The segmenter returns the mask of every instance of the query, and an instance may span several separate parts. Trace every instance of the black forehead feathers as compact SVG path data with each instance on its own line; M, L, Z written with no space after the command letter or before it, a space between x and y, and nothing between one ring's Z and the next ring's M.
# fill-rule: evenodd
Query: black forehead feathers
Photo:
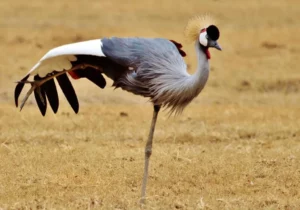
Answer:
M215 41L218 40L220 33L218 28L214 25L210 25L207 29L207 31L206 29L208 35L211 39Z

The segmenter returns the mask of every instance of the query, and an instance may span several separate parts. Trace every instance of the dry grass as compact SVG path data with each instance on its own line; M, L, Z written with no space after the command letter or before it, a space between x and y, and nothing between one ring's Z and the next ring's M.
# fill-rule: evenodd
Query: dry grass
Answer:
M300 205L300 106L300 75L299 71L300 49L300 4L295 0L212 1L204 2L196 0L175 2L168 0L131 1L127 3L119 0L105 1L77 1L69 2L37 0L28 1L13 0L0 2L0 41L1 45L0 86L0 209L138 209L144 155L143 150L149 127L152 109L145 99L111 88L102 91L83 80L74 82L81 104L80 114L74 115L63 96L59 113L54 116L49 109L46 117L41 117L32 97L30 102L21 113L13 106L13 82L21 78L48 49L61 44L106 36L132 36L167 37L184 43L183 30L188 19L193 15L208 12L216 16L221 32L220 43L225 50L221 53L212 50L212 69L209 81L204 91L186 110L180 117L168 119L165 113L160 114L154 142L154 152L151 160L147 209L298 209ZM187 62L192 70L196 65L193 46L185 45L184 49L188 53Z

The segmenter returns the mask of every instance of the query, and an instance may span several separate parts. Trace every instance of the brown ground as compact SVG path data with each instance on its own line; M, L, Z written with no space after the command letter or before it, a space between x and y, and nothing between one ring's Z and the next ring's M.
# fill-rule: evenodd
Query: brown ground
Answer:
M1 45L0 86L0 209L138 209L144 156L143 151L153 109L146 99L107 87L103 92L85 80L73 82L81 104L80 114L75 115L61 94L61 108L56 116L49 109L46 117L42 117L32 97L21 113L14 107L13 98L14 82L20 79L47 50L61 44L107 36L138 36L171 38L183 43L188 56L186 60L192 72L196 65L195 57L192 45L185 44L182 33L187 20L195 14L212 13L217 19L221 34L220 43L224 49L223 53L212 50L210 79L204 91L185 111L181 116L168 118L166 113L160 114L154 141L154 150L151 162L147 209L300 209L300 77L300 0L261 0L243 1L237 0L191 1L151 0L145 1L135 0L130 3L121 0L101 1L97 0L85 1L33 0L29 1L13 0L2 0L0 4L0 41Z

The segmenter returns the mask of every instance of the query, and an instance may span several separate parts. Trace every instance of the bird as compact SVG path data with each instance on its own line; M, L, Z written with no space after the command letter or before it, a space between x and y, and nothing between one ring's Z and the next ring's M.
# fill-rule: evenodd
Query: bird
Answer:
M19 106L18 99L22 91L25 84L30 84L31 87L24 97L20 105L21 111L29 97L33 92L39 109L42 115L45 115L48 102L54 113L57 113L59 106L59 102L55 79L75 113L79 112L79 104L77 96L69 77L75 80L85 78L93 83L102 89L106 87L106 79L102 76L104 75L113 81L112 87L120 88L133 94L149 98L153 106L153 114L149 133L145 148L144 167L142 182L140 203L145 205L149 165L152 152L153 137L159 111L163 107L171 113L180 114L183 110L203 89L207 82L210 70L209 61L211 57L209 49L214 48L221 51L222 49L218 42L220 31L210 16L205 15L192 18L188 21L184 33L187 39L193 42L197 56L198 66L196 70L193 74L188 73L188 69L183 57L186 56L181 44L173 40L164 38L120 37L111 37L84 41L68 44L53 48L45 54L21 80L17 82L14 94L16 108Z

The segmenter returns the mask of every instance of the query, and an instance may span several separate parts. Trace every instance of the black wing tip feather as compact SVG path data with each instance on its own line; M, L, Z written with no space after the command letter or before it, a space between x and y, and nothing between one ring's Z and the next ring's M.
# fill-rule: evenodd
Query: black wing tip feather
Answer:
M86 78L95 84L99 87L103 89L104 89L106 85L106 81L102 75L103 74L99 71L91 68L90 69L86 69L88 70L86 74Z
M75 74L81 78L86 78L102 89L104 89L106 85L106 81L101 72L101 71L98 70L93 68L88 68L84 69L79 69L74 71Z
M28 79L29 75L25 76L20 82L16 82L18 83L15 88L14 94L15 104L17 108L18 106L18 99L22 91L25 84L26 83L22 83Z
M56 77L57 80L65 96L72 108L75 113L77 114L79 110L79 103L77 97L77 96L73 87L67 75L66 74L62 74L62 75Z
M37 104L42 115L45 116L47 108L47 102L46 95L43 84L42 86L39 87L34 90L34 93ZM36 80L40 80L41 78L40 79L39 75L38 75L34 76L34 78L35 82Z
M59 100L57 91L56 86L54 80L55 79L49 79L43 86L43 90L44 90L50 105L54 113L56 114L58 110L59 106Z
M16 85L14 94L15 104L17 108L18 106L18 99L21 92L24 86L24 84L20 83Z
M40 111L43 116L45 116L47 108L47 103L46 96L45 92L42 87L35 89L34 92L35 98Z

